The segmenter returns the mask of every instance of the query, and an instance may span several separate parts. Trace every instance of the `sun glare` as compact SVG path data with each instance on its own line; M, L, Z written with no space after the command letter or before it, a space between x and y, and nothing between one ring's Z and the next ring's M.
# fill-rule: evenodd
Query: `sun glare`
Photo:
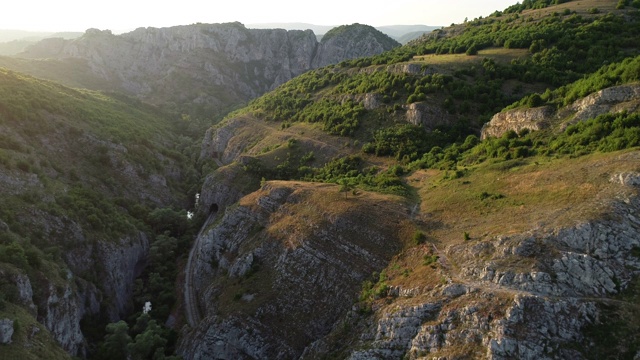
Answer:
M424 1L406 0L399 0L391 2L386 0L356 1L327 0L321 3L313 3L312 8L297 1L288 0L266 1L203 2L191 0L186 0L169 5L155 1L130 1L118 0L95 3L74 0L58 1L12 1L3 5L3 10L0 14L0 28L39 31L83 31L89 28L109 29L118 32L130 30L140 27L164 27L189 24L198 22L211 23L239 21L245 24L266 23L309 23L319 25L336 25L360 23L376 26L402 24L447 25L453 22L459 23L469 16L487 16L487 8L503 9L512 4L513 0L494 0L486 2L478 2L474 0L464 0L447 2L431 0Z

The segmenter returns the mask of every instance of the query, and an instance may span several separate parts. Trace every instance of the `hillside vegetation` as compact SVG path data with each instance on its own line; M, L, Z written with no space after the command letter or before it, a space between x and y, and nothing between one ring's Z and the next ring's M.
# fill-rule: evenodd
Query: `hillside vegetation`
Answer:
M71 88L0 67L0 318L12 321L13 343L0 345L0 354L18 358L173 359L177 358L306 359L542 358L547 359L636 358L639 350L640 189L640 5L637 0L525 0L502 11L438 30L402 46L361 24L334 28L318 44L312 33L250 30L238 23L137 30L125 36L128 40L155 39L145 44L150 53L165 43L162 34L179 34L184 44L196 38L212 42L204 51L220 62L217 69L238 88L212 82L210 60L169 51L156 63L163 71L146 73L138 58L129 59L146 75L131 81L130 65L117 56L126 39L93 29L77 41L88 55L99 53L111 62L105 74L97 76L87 59L32 60L0 58L0 64L94 90ZM267 52L274 46L283 53L263 64L247 56L237 63L211 49L238 38ZM331 62L315 55L322 46L331 59L351 59L313 70L299 64L294 71L281 65L292 59L293 49L305 49L303 58ZM209 127L212 106L228 110L300 73ZM355 45L394 48L374 56L345 56ZM52 41L32 50L63 57L65 43ZM121 94L124 82L141 99L153 101L157 106ZM190 65L165 76L178 58Z
M58 345L73 355L83 355L94 350L87 348L83 337L73 337L81 331L93 342L101 338L108 321L130 314L134 307L141 310L145 301L153 297L155 307L151 315L166 318L175 301L173 283L179 246L183 247L189 242L197 222L190 224L186 217L186 209L191 209L200 182L194 155L194 139L188 137L189 127L187 120L173 121L156 109L121 95L72 89L0 68L0 203L0 316L14 319L14 342L9 351L17 358L59 354ZM121 283L118 276L140 276L136 299L132 299L134 284ZM124 275L117 272L145 264L148 270ZM73 323L77 313L85 314L83 324ZM34 338L30 335L35 327L43 331ZM54 336L59 345L52 341L53 325L58 329ZM56 308L66 308L66 312L57 312ZM77 303L85 297L88 304ZM151 248L150 261L145 253Z
M360 293L351 293L352 308L333 302L343 315L323 337L306 347L301 358L418 358L443 356L449 358L597 358L608 351L618 358L637 354L637 305L627 300L636 296L638 242L633 235L597 235L597 231L638 233L638 224L624 220L638 208L635 180L615 180L639 172L640 125L637 95L630 95L620 110L597 110L589 119L573 118L579 106L598 106L599 91L621 87L635 91L640 80L639 51L640 12L631 1L525 2L487 16L443 29L404 46L377 56L352 60L308 72L295 78L230 115L207 133L201 156L221 159L226 166L212 173L202 190L207 202L228 205L218 186L206 186L233 174L229 187L238 198L255 190L261 193L284 180L334 184L333 191L356 203L373 196L371 192L399 195L388 202L407 207L403 250L363 282ZM203 321L188 337L202 333L228 340L235 321L257 323L259 340L272 324L262 320L277 313L267 305L248 301L244 296L262 291L246 290L235 298L219 284L225 271L232 271L251 254L253 263L261 264L250 277L265 280L277 278L288 264L286 256L277 262L245 247L263 239L265 247L271 233L260 230L245 238L237 233L230 245L216 235L239 224L227 215L201 236L201 256L224 256L205 249L232 246L233 256L203 267L211 282L199 285L203 306L223 327ZM480 141L480 128L499 112L549 108L544 130L507 131ZM207 349L207 338L199 338L204 342L194 351L192 338L180 350L190 358ZM239 122L266 129L254 139L237 130ZM620 328L615 336L599 337L598 326ZM611 275L579 280L580 273L604 270ZM250 349L268 357L275 353L258 341ZM305 224L307 218L291 211L286 224ZM544 336L537 329L566 328L574 325L568 338L549 329ZM568 326L564 315L584 311L580 321ZM310 134L323 137L323 146L313 146L305 139ZM277 347L290 354L292 344L280 339ZM584 261L576 274L570 267L571 261ZM313 292L314 296L332 302L331 294ZM517 318L518 310L533 313L524 320ZM607 248L607 243L625 247L629 252ZM359 240L344 236L344 247ZM380 209L380 218L391 217L393 213ZM582 244L597 236L607 241ZM242 315L225 313L243 307ZM586 260L571 260L578 251ZM235 343L234 352L247 348ZM589 281L602 281L602 289Z
M640 80L637 52L640 15L634 8L610 9L608 5L596 12L577 7L574 11L566 3L543 11L527 3L521 8L515 7L428 36L420 41L374 57L345 62L306 73L253 102L246 108L232 115L250 113L284 129L298 122L313 124L329 134L350 137L360 146L363 154L394 158L400 168L443 168L453 170L492 158L520 158L539 153L552 154L580 152L578 143L588 142L591 147L612 151L637 145L637 114L611 115L580 125L579 136L573 126L564 135L556 134L504 135L510 138L478 144L478 129L495 114L505 108L548 105L560 107L601 89ZM287 174L260 172L265 178L320 179L337 182L338 178L328 179L301 165L283 162L280 167L292 167ZM356 181L357 171L348 181L371 185L363 172ZM475 50L472 54L454 55L474 44ZM604 123L615 123L604 132L597 130ZM357 169L352 161L345 173ZM381 182L397 188L398 182ZM423 112L421 116L411 116L412 111ZM393 173L400 174L404 171L394 167ZM615 41L610 41L610 33L616 33ZM594 131L597 135L586 140ZM610 65L601 64L616 61Z

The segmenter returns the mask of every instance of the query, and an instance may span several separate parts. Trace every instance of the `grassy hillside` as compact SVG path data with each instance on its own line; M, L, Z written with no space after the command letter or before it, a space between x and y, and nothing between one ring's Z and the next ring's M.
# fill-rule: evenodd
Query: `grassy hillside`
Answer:
M477 137L480 128L492 116L506 107L551 105L558 108L605 87L638 81L639 11L631 6L617 9L608 2L598 2L600 11L589 10L584 3L570 2L536 9L509 9L486 18L447 28L437 34L376 57L355 60L309 72L285 84L228 117L251 114L282 130L301 122L335 136L346 138L362 151L357 161L344 166L342 175L324 176L317 162L310 168L301 163L281 162L252 167L265 179L301 179L351 183L370 189L402 191L398 177L408 170L420 168L442 168L464 173L464 167L490 159L511 159L541 153L549 155L579 152L587 153L597 149L610 151L636 146L636 115L628 114L616 122L615 118L603 118L581 125L580 133L590 133L602 123L617 123L618 129L598 134L599 145L591 138L591 148L580 150L580 137L572 127L566 134L528 134L479 144ZM416 110L431 114L420 124L407 124L410 113ZM386 165L370 174L370 166L383 160ZM468 44L476 44L473 53L464 54ZM288 168L286 172L270 171L264 167ZM376 174L387 178L379 181L372 179ZM612 33L616 34L615 41L608 41ZM616 59L621 62L601 66ZM578 49L589 49L587 55ZM590 45L579 45L581 40Z
M328 354L342 359L354 347L376 318L419 300L393 298L389 289L436 288L463 278L468 249L480 248L495 238L542 229L549 232L583 221L606 218L618 200L636 198L638 191L610 182L611 176L623 172L639 172L640 116L637 110L601 115L572 125L556 117L546 130L513 132L480 141L480 129L496 112L544 106L558 110L601 89L640 82L640 13L636 1L525 1L506 10L440 30L380 56L358 59L307 72L236 111L212 129L216 141L228 137L225 151L201 151L217 159L198 158L200 126L186 115L176 120L154 107L118 94L75 89L0 68L0 317L18 321L14 344L8 346L7 354L20 358L67 357L46 331L30 337L26 329L42 329L28 303L21 297L16 279L25 274L34 284L33 303L43 309L52 294L61 296L67 289L98 289L100 310L85 316L82 330L90 342L89 353L97 358L148 357L158 348L158 356L174 352L176 333L160 325L176 313L179 269L200 222L186 217L201 186L200 171L211 171L209 184L238 190L242 215L260 211L259 201L275 188L293 189L299 202L281 205L252 228L246 251L254 250L266 239L285 250L308 238L326 246L323 239L314 239L316 229L345 217L365 230L373 222L392 245L370 250L391 261L385 269L363 283L361 290L349 288L344 299L358 298L351 317L327 334ZM142 233L151 240L131 296L129 322L108 323L116 300L106 292L107 270L93 251L103 245L125 247ZM638 346L637 279L618 297L599 303L610 317L602 320L605 329L617 329L616 337L604 337L597 327L586 331L592 358L604 356L611 345L616 356L630 355ZM212 285L219 288L217 316L253 315L257 308L283 296L270 288L271 270L256 273L253 268L243 277L218 276ZM476 265L493 260L503 271L543 271L545 258L507 256L475 259ZM95 84L97 89L109 86L67 64L47 62L48 70L68 84ZM499 314L519 293L498 288L498 303L480 310ZM483 348L476 344L430 355L463 358L480 354ZM303 331L307 314L297 309L286 318ZM370 245L350 229L340 233L349 243ZM200 217L219 210L216 203L198 208ZM34 64L6 58L0 61L25 68ZM150 315L139 315L143 303L154 302ZM303 338L295 344L301 352L312 338ZM281 317L265 322L283 329ZM470 305L459 300L447 304L452 308ZM258 293L254 303L241 298ZM222 210L212 227L222 222ZM558 256L554 247L548 257Z
M109 312L113 313L115 295L107 292L114 284L107 284L106 265L96 252L111 246L122 246L143 234L151 240L151 261L138 287L139 297L127 307L141 308L146 298L154 297L156 306L152 315L166 318L175 301L173 282L177 273L174 254L157 253L178 246L185 248L192 236L190 226L197 227L195 220L190 225L185 210L193 208L193 198L200 184L195 157L198 141L189 137L189 119L173 120L156 109L124 96L69 88L0 68L0 249L0 315L18 322L20 327L7 351L19 358L41 357L41 353L61 353L42 326L43 335L34 338L26 336L36 319L46 316L46 304L51 296L61 296L66 287L97 288L102 312L90 314L94 321L83 323L85 335L93 341L101 339ZM15 279L26 274L34 287L33 299L21 296ZM154 287L147 285L149 272L156 272ZM30 301L38 306L38 312L27 312Z
M637 197L637 191L609 181L613 174L639 171L638 154L640 143L640 116L636 110L606 114L567 126L566 118L549 118L550 127L542 131L507 132L499 138L479 139L480 128L495 114L507 109L547 106L558 110L599 90L623 84L636 85L640 79L638 56L640 49L640 12L634 3L621 1L527 1L486 17L449 27L382 55L350 61L305 73L228 116L218 129L238 119L250 118L259 126L273 129L259 141L261 152L256 152L255 142L233 138L248 149L239 155L243 166L237 170L256 190L258 180L287 180L334 183L335 194L368 197L371 191L399 196L388 202L406 205L411 210L407 216L417 230L413 235L405 234L408 246L396 255L380 277L364 282L358 306L362 316L349 317L325 339L331 356L341 358L349 354L376 320L424 300L392 296L388 289L438 289L446 284L462 282L468 259L462 253L483 247L496 238L539 231L551 232L585 221L606 220L620 199ZM637 345L638 306L617 298L597 304L611 317L601 321L608 329L620 325L616 337L601 338L597 329L587 329L589 350L577 350L587 358L597 358L613 345L615 356L633 355ZM519 273L546 271L545 258L505 256L493 261L503 271ZM301 161L310 148L299 151L290 139L298 135L319 132L332 151L313 148L314 161ZM492 307L480 311L499 314L520 292L486 287L501 300ZM480 356L487 348L471 345L428 355L460 358ZM638 287L632 284L620 299L635 298ZM462 301L451 303L446 309L472 306ZM222 313L237 309L233 302L227 301ZM290 132L287 138L271 141L284 132ZM549 259L560 255L550 246ZM344 151L334 151L341 142ZM290 224L299 222L293 214Z

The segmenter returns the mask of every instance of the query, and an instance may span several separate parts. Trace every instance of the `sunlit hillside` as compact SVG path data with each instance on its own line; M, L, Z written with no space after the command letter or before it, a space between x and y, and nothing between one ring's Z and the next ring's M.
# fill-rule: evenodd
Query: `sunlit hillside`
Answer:
M310 32L248 29L239 23L193 25L161 29L142 28L122 36L92 29L76 41L50 41L39 44L24 58L0 58L0 82L0 333L12 341L0 343L0 358L179 359L636 359L640 348L640 187L640 3L636 0L526 0L508 8L431 32L402 46L368 26L357 24L332 29L320 44Z

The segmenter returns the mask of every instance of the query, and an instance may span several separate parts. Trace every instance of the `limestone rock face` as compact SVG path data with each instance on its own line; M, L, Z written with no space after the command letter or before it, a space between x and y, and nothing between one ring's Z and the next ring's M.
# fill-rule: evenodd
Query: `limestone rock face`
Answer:
M396 41L378 31L374 28L370 26L358 24L338 27L331 30L325 34L318 47L317 54L314 58L312 63L314 68L321 67L337 63L344 60L375 55L381 53L399 45Z
M142 272L149 250L149 242L145 234L118 239L93 241L87 238L80 224L64 216L55 216L40 210L33 209L29 217L21 220L22 223L42 229L44 236L54 242L62 237L67 244L74 244L60 255L69 269L63 284L56 284L43 277L32 278L22 273L6 273L0 270L0 279L8 279L17 289L16 303L22 304L39 322L43 324L65 351L74 356L83 356L86 350L86 343L80 328L80 322L84 316L98 314L101 310L101 302L106 298L111 300L104 308L108 312L104 315L112 321L117 321L130 312L134 280ZM101 281L92 283L77 276L80 274L93 274ZM20 191L30 191L28 186Z
M418 103L413 103L406 106L407 111L406 112L407 121L412 124L422 126L428 130L432 130L441 125L449 125L453 118L444 110L439 106L430 104L426 102L420 102Z
M232 106L256 97L311 69L358 57L375 55L400 45L374 28L361 25L347 27L322 43L318 43L315 34L310 30L305 31L276 29L248 29L239 23L201 24L163 28L140 28L128 33L116 36L109 31L90 29L79 39L43 41L29 48L22 56L33 58L84 59L94 74L116 89L123 90L155 104L183 104L205 108L210 111L221 112Z
M71 286L67 285L61 289L57 289L52 283L45 291L48 295L44 302L39 307L38 321L46 327L54 338L64 350L73 355L82 355L85 348L84 337L80 328L80 321L84 313L84 307L80 304L76 295Z
M208 129L204 137L200 157L202 159L213 158L218 160L223 164L229 164L238 158L245 149L248 143L257 141L264 136L264 131L258 128L247 119L242 117L236 117L227 120L223 123ZM251 126L251 130L246 128Z
M515 109L496 114L491 120L483 126L481 133L481 140L490 137L498 137L510 130L518 132L523 129L538 130L559 123L561 131L571 124L593 118L608 113L618 113L624 111L633 112L640 109L640 84L628 84L604 89L576 101L570 105L557 111L550 107L545 106L536 108Z
M518 132L524 129L536 131L548 126L550 118L555 114L552 108L544 106L543 107L524 109L516 109L507 111L494 115L490 121L484 125L481 131L481 139L483 140L489 137L499 137L503 134L511 130Z
M578 100L567 108L574 113L573 122L581 121L596 117L602 114L612 112L616 113L625 110L630 111L638 110L640 103L640 84L627 85L617 86L601 90L582 99Z
M640 206L640 199L637 195L637 171L611 175L612 183L629 187L634 196L622 196L613 200L610 217L580 222L575 225L552 229L540 229L517 235L499 236L492 240L449 246L444 252L447 258L455 259L462 268L459 276L433 288L393 289L389 292L395 298L375 311L375 315L358 328L362 330L352 347L349 359L434 358L456 354L453 358L514 359L585 359L588 351L571 345L589 343L587 329L601 326L605 312L612 306L635 306L611 298L627 287L632 278L639 276L640 262L636 252L640 247L640 221L637 216ZM307 358L312 358L320 352L309 352ZM324 349L316 343L316 350ZM521 264L515 267L504 264Z
M205 316L198 326L183 338L179 353L188 359L218 358L261 359L286 359L299 357L310 343L330 332L340 317L350 310L362 282L374 271L382 268L400 244L397 226L400 218L395 211L404 212L394 205L385 204L382 197L344 199L335 186L285 182L268 182L260 190L241 199L238 206L228 208L220 220L197 240L193 286L197 289L198 297ZM225 285L224 277L247 284L233 294L229 294L229 285ZM225 299L234 296L239 311L227 312ZM388 221L375 220L382 212ZM319 198L334 199L325 203L317 202Z
M134 285L135 279L141 274L144 269L149 251L149 240L144 233L139 233L137 237L128 238L124 238L115 243L99 242L97 250L97 257L101 259L102 271L104 272L103 287L104 291L113 299L113 307L110 311L109 317L112 321L116 321L132 311L131 304L131 299L133 295Z
M13 321L9 319L0 319L0 344L10 344L12 340L11 340L14 332L13 323Z
M63 349L71 355L81 357L86 355L86 341L80 327L81 320L86 316L100 314L103 298L113 299L107 306L107 317L114 322L131 312L130 302L133 292L133 281L141 272L148 253L148 241L142 233L138 241L126 238L115 244L109 243L99 243L95 246L80 245L68 254L66 261L70 268L83 273L97 270L102 274L101 282L97 285L78 277L69 269L64 284L55 284L42 277L31 279L27 275L20 273L7 273L0 271L0 278L8 278L15 284L17 291L17 302L23 305L50 333ZM88 259L100 259L97 263L89 265L82 262ZM38 287L34 289L32 281L38 282Z

